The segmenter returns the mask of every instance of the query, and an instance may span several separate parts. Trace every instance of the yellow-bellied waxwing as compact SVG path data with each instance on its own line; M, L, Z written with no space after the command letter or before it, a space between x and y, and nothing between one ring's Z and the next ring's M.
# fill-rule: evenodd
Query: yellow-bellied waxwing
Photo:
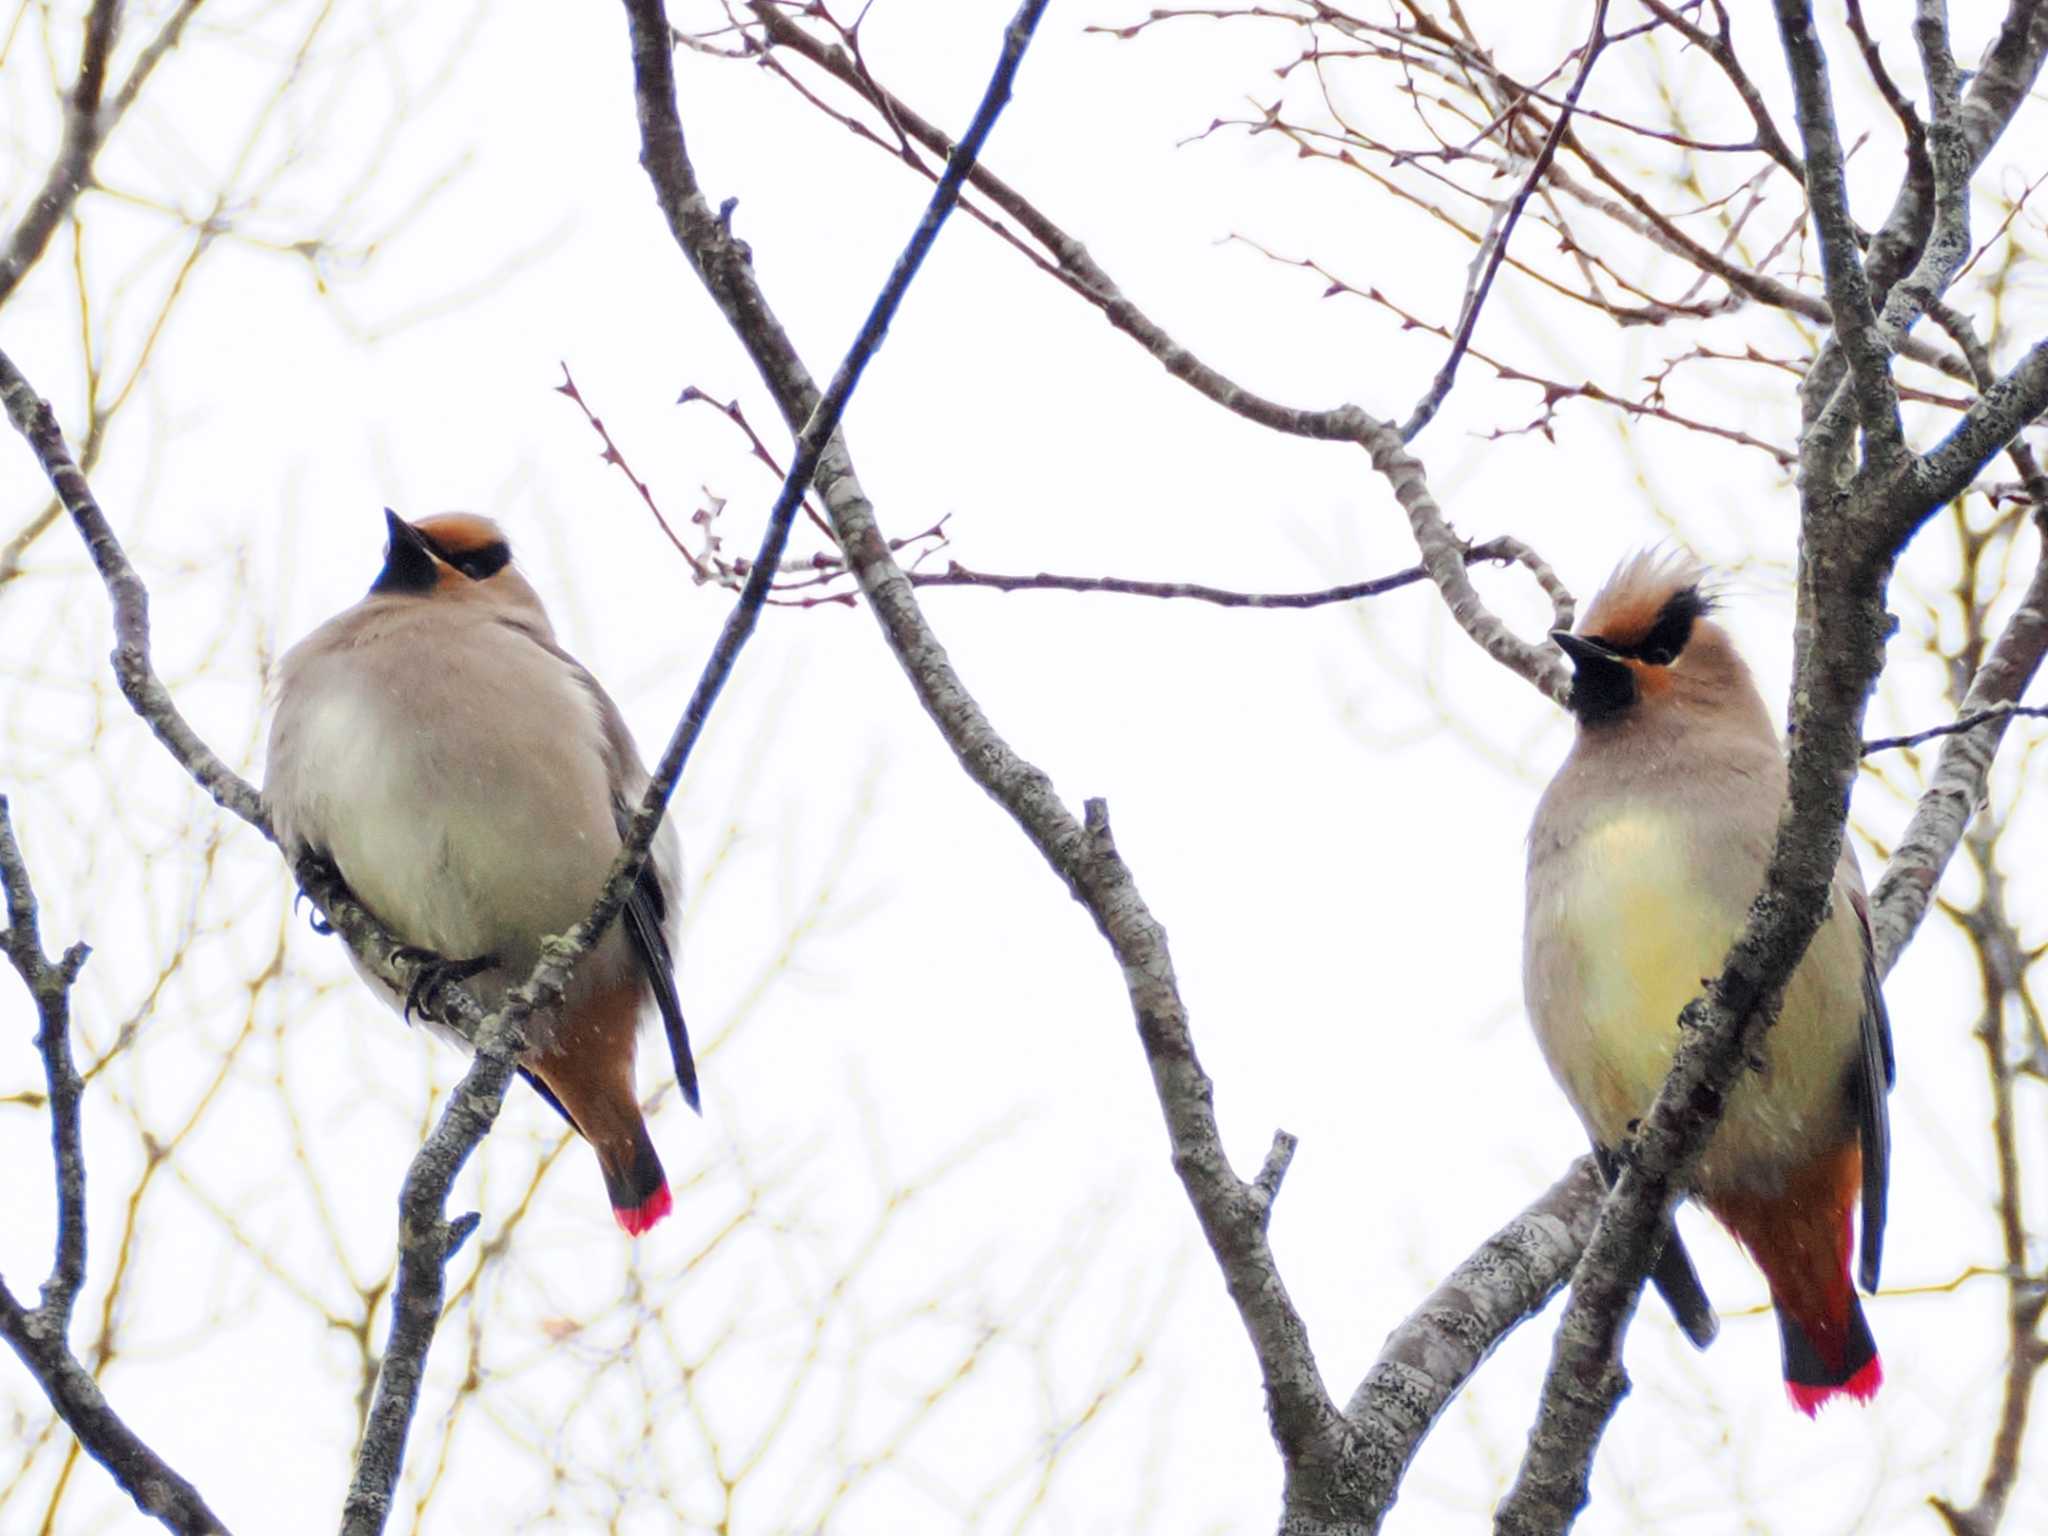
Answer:
M1541 800L1530 831L1524 964L1526 1002L1543 1053L1586 1128L1607 1173L1664 1082L1679 1042L1678 1013L1720 969L1760 889L1787 791L1785 761L1767 709L1689 560L1644 553L1620 566L1573 632L1552 635L1576 668L1569 706L1578 726L1572 750ZM1889 1027L1874 967L1864 888L1852 850L1845 841L1828 914L1787 987L1758 1069L1738 1082L1694 1176L1692 1193L1748 1250L1764 1273L1779 1321L1788 1395L1809 1416L1838 1394L1867 1400L1883 1382L1879 1357L1849 1274L1851 1211L1862 1195L1861 1284L1875 1291L1881 1254L1889 1160L1886 1097L1894 1072ZM1652 1276L1696 1344L1712 1338L1713 1316L1674 1232Z
M558 645L537 593L515 566L503 531L486 517L452 513L409 523L387 510L386 563L364 599L312 632L282 659L263 796L277 837L294 863L308 851L330 861L351 890L400 940L449 962L443 974L466 976L487 1008L531 972L544 936L563 933L590 912L648 779L621 713L596 680ZM651 1005L662 1017L683 1098L697 1109L699 1087L674 983L671 947L680 911L680 851L672 826L663 822L626 910L578 966L560 1006L533 1019L520 1073L595 1149L618 1225L637 1236L669 1212L673 1199L638 1105L634 1067L637 1027ZM363 970L377 992L408 1015L412 1003Z

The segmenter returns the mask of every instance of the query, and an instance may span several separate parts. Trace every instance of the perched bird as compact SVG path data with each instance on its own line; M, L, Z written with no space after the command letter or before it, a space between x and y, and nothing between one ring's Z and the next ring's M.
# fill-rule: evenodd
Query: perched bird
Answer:
M531 972L544 936L566 932L592 908L649 777L618 709L593 676L559 646L537 593L514 564L504 533L486 517L452 513L408 523L388 510L385 564L363 600L316 629L282 659L263 795L276 837L294 864L309 852L329 862L358 899L403 942L435 957L434 978L465 977L488 1008ZM659 1011L684 1100L698 1108L697 1077L675 988L671 947L680 913L680 852L672 826L663 822L625 912L576 968L562 1003L531 1021L520 1073L595 1149L616 1221L630 1234L641 1234L671 1210L672 1197L638 1105L634 1043L643 1014ZM358 964L377 992L409 1016L419 997L402 998Z
M1761 886L1787 790L1786 764L1767 709L1689 560L1644 553L1621 565L1573 631L1552 635L1576 669L1568 705L1577 725L1574 747L1539 803L1529 835L1524 971L1527 1006L1543 1053L1590 1135L1609 1181L1636 1121L1648 1113L1678 1047L1678 1013L1719 972ZM1788 1394L1808 1416L1838 1395L1867 1400L1882 1383L1880 1359L1850 1278L1851 1206L1862 1199L1860 1281L1874 1292L1881 1258L1889 1158L1886 1094L1895 1076L1890 1033L1873 961L1865 892L1852 849L1844 843L1828 914L1789 983L1758 1069L1739 1080L1694 1176L1692 1193L1747 1249L1763 1272L1778 1316ZM1695 1343L1704 1348L1716 1323L1676 1232L1670 1233L1652 1277Z

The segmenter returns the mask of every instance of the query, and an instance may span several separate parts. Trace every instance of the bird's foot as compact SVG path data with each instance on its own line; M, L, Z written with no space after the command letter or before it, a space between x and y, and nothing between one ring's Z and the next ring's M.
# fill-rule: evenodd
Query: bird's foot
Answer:
M295 895L293 905L295 913L300 904L310 900L306 888L310 877L337 886L353 899L353 895L334 861L327 854L317 851L309 851L301 857L296 873L300 875L300 888ZM309 925L315 933L323 937L332 935L335 931L334 926L327 922L316 907L309 917Z
M308 916L309 925L313 932L322 937L333 935L335 928L323 918L316 907ZM310 899L302 889L295 894L293 908L295 913L301 904L305 903Z
M444 1022L440 1010L441 994L450 985L465 981L500 964L500 958L495 955L486 955L464 960L449 960L427 950L406 946L396 951L395 958L411 961L416 967L405 1001L403 1016L409 1023L416 1011L425 1019Z

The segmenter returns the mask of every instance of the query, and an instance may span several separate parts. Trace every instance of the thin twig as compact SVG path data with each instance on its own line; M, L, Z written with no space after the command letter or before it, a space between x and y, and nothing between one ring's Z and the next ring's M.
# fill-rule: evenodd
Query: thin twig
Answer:
M603 422L585 401L576 384L566 362L560 362L564 380L554 388L577 405L603 444L602 461L616 467L634 488L664 534L689 565L698 582L712 581L714 574L684 543L672 528L656 502L650 488L630 467Z
M2008 703L1977 710L1950 723L1928 728L1911 734L1873 739L1864 742L1863 755L1867 756L1884 751L1913 747L1933 739L1971 731L1991 721L2005 721L2017 717L2048 718L2048 706L2030 706Z
M1354 404L1328 409L1297 408L1255 393L1200 359L1135 304L1079 242L994 174L978 168L970 182L1055 257L1063 281L1179 380L1224 409L1275 432L1316 440L1350 442L1364 448L1404 509L1423 564L1456 622L1488 655L1554 699L1563 700L1570 674L1553 646L1521 639L1480 599L1458 554L1463 545L1430 491L1422 465L1407 450L1394 428ZM767 0L745 0L773 45L786 46L865 96L872 89L844 52L820 42ZM927 148L944 154L951 140L900 98L883 92L890 118ZM1553 627L1570 627L1571 598L1549 567L1532 553L1522 564L1534 573L1553 604ZM705 274L733 326L766 327L740 310L740 300ZM778 350L795 357L785 337Z
M474 1222L441 1225L440 1216L452 1176L495 1118L509 1077L520 1018L560 997L573 967L616 918L633 891L671 796L712 709L752 633L781 561L794 515L848 401L950 210L972 160L1008 98L1012 78L1045 0L1031 0L1007 33L1004 51L960 153L939 186L828 391L813 410L764 531L759 556L710 653L682 715L621 838L621 847L594 909L567 934L546 944L529 980L513 993L476 1042L477 1059L454 1096L429 1145L445 1140L454 1155L444 1165L429 1164L425 1148L402 1201L402 1235L412 1236L415 1221L425 1221L431 1235L416 1258L414 1243L404 1242L389 1345L344 1512L343 1536L377 1536L387 1518L418 1396L419 1378L438 1314L446 1260ZM627 0L636 91L673 87L670 30L660 0ZM656 160L684 153L679 130L670 142L648 142L643 159Z
M1009 575L976 571L951 561L943 571L907 571L911 584L921 588L972 587L1007 592L1046 591L1113 594L1151 598L1196 600L1232 609L1303 610L1378 596L1430 579L1428 571L1420 564L1385 576L1313 591L1263 593L1223 589L1192 582L1167 582L1115 577L1086 577L1055 574ZM1517 541L1498 539L1468 547L1462 555L1467 564L1506 563L1518 561Z
M1195 1054L1166 939L1116 850L1102 802L1088 802L1082 822L1060 801L1044 772L1018 756L995 730L954 670L889 549L854 473L843 439L835 438L826 447L817 482L844 549L887 641L923 704L969 776L1002 805L1095 919L1119 960L1184 1188L1222 1269L1264 1375L1273 1430L1291 1459L1328 1461L1342 1435L1340 1417L1318 1379L1302 1321L1286 1294L1266 1239L1258 1194L1231 1169L1214 1115L1211 1086ZM672 76L637 77L645 163L683 251L708 286L792 426L809 416L816 386L759 287L750 264L729 260L723 231L708 217L682 149ZM631 0L638 32L642 0Z
M1607 41L1605 30L1607 0L1595 0L1591 30L1581 53L1580 66L1536 158L1510 202L1490 247L1482 253L1483 265L1466 296L1451 349L1429 388L1398 431L1402 442L1411 442L1433 419L1452 389L1460 362L1470 344L1493 281L1506 254L1512 234L1526 202L1546 174L1570 122L1573 110Z

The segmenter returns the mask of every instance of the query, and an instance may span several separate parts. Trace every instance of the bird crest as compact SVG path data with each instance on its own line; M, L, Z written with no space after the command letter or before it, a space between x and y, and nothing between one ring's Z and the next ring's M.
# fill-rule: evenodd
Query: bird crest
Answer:
M1692 556L1674 549L1648 549L1622 562L1590 603L1578 626L1578 634L1600 639L1621 653L1638 651L1652 640L1661 625L1676 630L1679 647L1694 621L1712 610L1715 600L1703 587L1706 572Z

